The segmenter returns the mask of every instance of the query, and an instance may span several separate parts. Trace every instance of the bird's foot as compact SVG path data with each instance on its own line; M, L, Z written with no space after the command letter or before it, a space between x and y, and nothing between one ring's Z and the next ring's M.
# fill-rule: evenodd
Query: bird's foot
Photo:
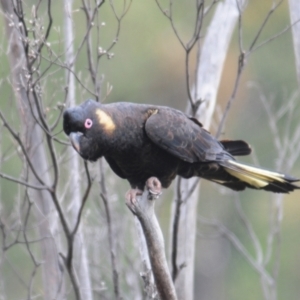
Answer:
M155 177L150 177L146 182L146 187L149 193L148 198L149 199L153 200L154 199L158 199L159 197L162 193L162 187L160 181Z
M137 196L141 196L143 193L143 191L138 189L131 189L126 193L125 197L126 205L132 210L131 208L135 206L137 201Z
M155 177L151 177L146 181L145 190L143 191L139 189L131 189L126 193L125 198L126 204L131 211L136 215L143 213L143 211L148 211L150 206L151 206L155 205L153 201L146 201L149 200L154 200L158 198L162 193L162 187L160 181Z

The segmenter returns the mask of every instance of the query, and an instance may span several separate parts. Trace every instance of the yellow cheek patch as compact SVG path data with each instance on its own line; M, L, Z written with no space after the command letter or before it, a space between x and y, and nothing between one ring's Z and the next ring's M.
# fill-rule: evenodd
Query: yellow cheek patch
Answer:
M99 124L103 127L106 132L110 134L113 133L116 127L116 126L111 117L105 112L100 109L97 109L96 112L96 116L97 114Z
M158 113L158 109L149 109L147 112L147 116L149 119L149 117Z

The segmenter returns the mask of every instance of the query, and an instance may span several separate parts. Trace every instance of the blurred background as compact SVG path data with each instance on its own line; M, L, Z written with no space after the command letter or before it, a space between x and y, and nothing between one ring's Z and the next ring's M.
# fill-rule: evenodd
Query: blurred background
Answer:
M278 273L277 286L278 299L299 299L300 291L300 217L300 191L283 197L260 191L247 190L240 193L234 193L215 184L201 181L201 190L198 208L199 219L196 252L195 283L195 299L219 300L264 299L264 293L261 283L261 276L234 245L228 236L204 220L216 220L228 228L256 260L254 243L249 234L249 225L256 234L264 255L266 271ZM286 144L300 124L300 107L291 30L267 43L250 55L239 85L238 92L230 110L221 139L243 139L252 146L253 155L239 160L274 170L278 170L300 178L300 157L290 166L288 162L290 157L281 158L281 154L276 147L276 138ZM99 70L102 82L101 99L106 103L121 101L166 105L185 111L187 104L187 93L185 77L185 54L168 21L159 10L155 1L133 1L122 23L119 39L110 53L111 58L103 57ZM3 253L1 261L0 284L5 293L2 299L23 299L26 279L30 272L30 265L24 255L24 246L18 245ZM215 113L210 131L215 134L225 107L232 93L237 73L239 53L238 31L236 27L225 63ZM7 56L7 39L3 20L1 21L0 76L1 91L0 108L17 130L18 126L18 115L14 115L15 101L9 78L10 68ZM243 48L248 49L270 9L273 1L250 0L242 18ZM58 71L53 65L53 73L49 72L43 82L44 88L43 97L54 115L54 103L63 102L65 97L64 70ZM174 23L183 40L188 41L192 34L195 14L193 1L174 1ZM1 212L1 225L9 217L20 212L21 202L17 200L18 192L13 183L0 178ZM84 223L95 227L86 231L87 238L97 235L106 236L104 216L96 216L92 209L96 205L103 214L97 189L93 189L89 198L84 215ZM259 39L258 44L277 34L290 24L288 1L284 1L270 18ZM99 39L101 47L105 50L115 37L117 23L110 7L106 2L100 12L101 25ZM157 214L164 233L167 251L169 246L171 204L174 197L174 186L165 191L157 204ZM129 185L107 170L110 189L114 191L111 201L114 213L130 214L124 204L124 195ZM55 1L52 5L54 22L49 41L56 54L60 52L63 36L63 2ZM79 45L86 29L80 1L73 1L73 11L75 38L75 48ZM80 52L75 68L79 77L89 86L87 76L88 68L85 54ZM17 159L1 160L1 171L17 176L20 172L21 166ZM1 133L1 153L6 155L14 147L14 143L3 127ZM78 84L75 91L77 104L92 96ZM133 230L121 218L115 228L117 240L122 234L120 227L127 231ZM283 215L276 235L271 235L277 211ZM128 240L118 246L118 253L126 262L125 244L132 243ZM279 136L274 136L270 123L270 114L274 117ZM31 8L35 1L27 0L23 2L29 18ZM102 283L110 288L111 282L109 274L101 275ZM203 35L212 15L213 10L204 22ZM101 240L96 237L98 250L106 255L108 250L99 250ZM192 70L196 65L196 50L191 61ZM0 243L9 238L1 234ZM59 133L60 139L67 140L63 133ZM41 279L36 279L34 285L39 286ZM167 7L168 1L162 1L162 6ZM91 261L95 253L95 248L91 253ZM123 298L127 299L125 286ZM91 263L91 269L98 265ZM59 123L59 132L62 128Z

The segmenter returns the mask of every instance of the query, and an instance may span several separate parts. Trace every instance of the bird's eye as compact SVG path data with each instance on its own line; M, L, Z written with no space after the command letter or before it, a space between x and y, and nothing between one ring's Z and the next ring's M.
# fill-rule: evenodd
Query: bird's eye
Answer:
M88 118L88 119L85 120L85 124L84 125L86 129L88 129L92 127L93 123L93 121L92 120Z

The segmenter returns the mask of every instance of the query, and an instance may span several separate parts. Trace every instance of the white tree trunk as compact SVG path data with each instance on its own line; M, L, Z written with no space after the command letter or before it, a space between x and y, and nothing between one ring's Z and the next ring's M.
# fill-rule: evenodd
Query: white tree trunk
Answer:
M74 71L74 35L72 13L72 8L73 0L64 0L64 7L65 51L66 63L70 69L66 71L66 79L68 88L67 103L71 106L76 106L76 97L75 80L71 71ZM80 292L82 299L88 300L92 300L93 298L87 254L86 244L84 240L84 236L82 233L82 227L80 224L74 242L74 264L80 288ZM68 148L70 160L69 162L70 190L69 194L70 200L70 208L72 215L72 226L75 226L82 199L81 198L81 189L80 166L79 157L71 147Z
M14 13L11 0L0 0L5 17L6 28L8 40L10 67L11 65L12 83L13 89L15 94L23 130L23 134L27 152L34 168L43 179L46 184L50 184L50 176L48 170L47 157L43 142L43 133L41 128L36 122L33 117L26 91L26 81L25 77L27 68L24 50L19 34L15 26L12 26L11 21L18 27L18 21ZM63 274L60 269L59 262L58 248L54 238L52 236L52 232L51 228L52 224L57 224L57 218L52 213L54 208L51 196L47 191L29 189L30 198L34 203L37 208L35 211L35 216L39 231L40 236L42 269L44 292L43 290L44 300L63 299ZM40 184L29 169L30 182L36 185ZM33 111L35 109L33 104Z
M300 87L300 4L299 0L289 0L290 16L292 27L293 40L295 57L296 67L297 77L299 89Z
M204 101L201 105L196 116L203 124L206 129L209 129L216 103L217 94L220 82L221 75L234 28L237 22L239 14L237 7L237 1L242 8L245 1L228 0L218 4L213 18L206 34L203 45L200 52L199 63L197 67L197 77L198 81L195 86L195 100L200 99ZM179 300L188 300L193 299L194 289L194 275L195 253L196 230L197 224L197 207L200 189L198 184L198 186L186 202L181 205L178 245L177 243L178 255L177 262L178 266L184 263L186 265L179 273L176 283L176 289ZM186 180L182 179L181 188L183 199L198 179L194 179Z

